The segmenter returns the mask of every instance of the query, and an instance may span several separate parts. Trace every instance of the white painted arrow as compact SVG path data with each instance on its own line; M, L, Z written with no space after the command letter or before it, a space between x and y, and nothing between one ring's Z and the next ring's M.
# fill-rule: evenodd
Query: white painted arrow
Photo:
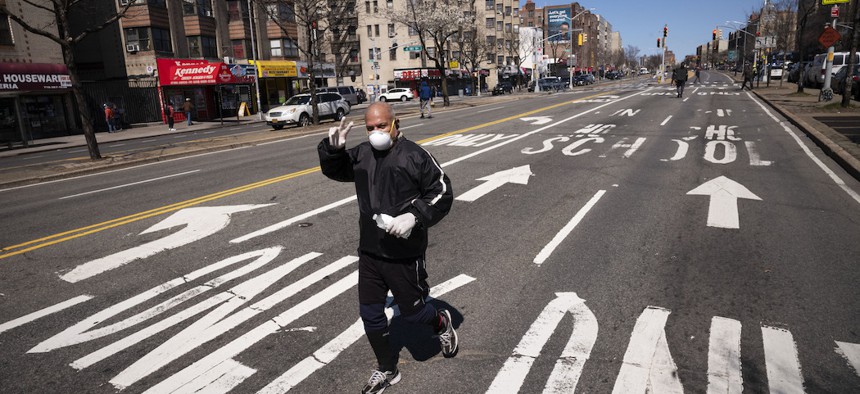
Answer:
M573 331L552 372L544 388L544 393L574 392L583 367L589 356L598 335L598 323L592 311L585 305L585 301L572 292L556 292L556 298L550 301L528 330L496 376L486 393L518 393L532 365L566 313L570 313L573 318Z
M762 200L742 185L724 176L720 176L701 185L687 193L687 195L706 195L711 197L707 222L707 226L722 228L739 229L739 219L737 203L738 198Z
M178 211L166 219L143 231L141 235L185 225L182 230L159 239L104 257L79 265L71 271L59 277L65 281L74 283L122 266L138 259L142 259L156 254L166 250L176 248L207 237L226 227L229 223L231 214L256 209L274 204L263 204L261 205L247 205L188 208Z
M531 173L529 165L526 165L502 171L496 173L482 178L477 179L477 180L486 182L464 193L456 198L456 200L473 202L484 195L507 183L513 183L526 185L530 176L535 175Z
M550 122L553 120L549 117L545 117L541 116L543 117L527 117L519 118L522 120L526 122L532 122L529 124L536 125L542 125Z

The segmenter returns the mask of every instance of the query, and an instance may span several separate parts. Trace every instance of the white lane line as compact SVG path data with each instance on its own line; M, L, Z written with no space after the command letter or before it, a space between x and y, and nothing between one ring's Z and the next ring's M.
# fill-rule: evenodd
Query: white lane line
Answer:
M399 128L398 130L403 130L416 127L422 126L425 124L423 123L419 123L417 124L408 126Z
M812 161L816 164L841 188L858 203L860 203L860 195L849 187L841 178L832 171L820 160L816 157L795 132L790 129L785 123L781 121L775 116L760 102L748 92L746 92L749 98L761 107L765 112L769 116L785 130L796 142Z
M0 324L0 334L8 330L25 324L46 316L63 310L78 304L89 300L93 298L93 296L87 295L81 295L54 305L12 320L2 324Z
M202 134L210 134L218 132L216 131L218 130L214 130L210 131L202 132Z
M184 135L176 135L171 138L176 139L186 138L188 136Z
M488 147L460 157L456 159L440 164L442 168L490 151L548 129L607 106L630 98L652 90L650 88L645 90L617 100L603 104L554 123L523 134ZM347 203L356 199L355 195L347 198L308 212L282 222L274 224L265 228L235 239L231 240L230 243L240 243L256 237L260 236L285 228L298 221Z
M151 182L194 173L201 171L198 169L194 170L176 174L135 182L116 186L72 195L67 196L59 198L60 200L65 199L77 197L90 194L127 187Z
M88 150L86 149L79 149L75 150L71 150L67 152L69 153L80 153L85 152Z
M119 143L115 144L108 145L106 146L110 148L124 146L127 144L123 143Z
M668 121L674 116L670 115L659 125L661 126L665 126L668 122Z
M238 128L230 128L226 130L232 131L241 130L244 128L240 127L236 127Z
M146 143L151 142L155 142L159 140L156 139L150 139L146 140L142 140L141 142Z
M708 394L740 394L743 390L743 384L741 368L741 323L736 320L715 316L712 320L710 330L708 360Z
M506 108L503 106L499 106L501 107L496 107L485 109L480 111L476 111L475 113L479 113L491 111L499 109Z
M856 374L860 377L860 344L851 343L835 341L838 347L837 349L837 353L840 353L848 362L854 369Z
M358 319L355 323L315 352L272 381L257 393L260 394L269 394L284 393L292 389L312 374L330 363L349 347L365 335L362 320ZM462 274L430 289L430 294L427 300L440 297L448 292L456 289L475 280L476 279ZM399 315L399 308L386 307L386 314L389 321L395 316ZM391 303L392 299L390 297L387 303Z
M762 325L762 332L769 389L770 393L790 394L795 393L800 394L804 393L802 374L796 346L792 335L788 330Z
M605 193L605 190L599 190L575 215L554 237L538 254L534 259L533 263L540 265L545 261L560 244L572 231L575 228L588 212L599 200Z

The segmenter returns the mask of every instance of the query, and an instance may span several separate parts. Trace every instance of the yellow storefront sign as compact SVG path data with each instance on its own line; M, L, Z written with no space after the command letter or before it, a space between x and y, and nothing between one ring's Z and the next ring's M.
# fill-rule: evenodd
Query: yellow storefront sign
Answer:
M253 61L249 60L249 63L257 65L257 70L258 76L262 78L273 77L298 77L296 62L292 61L265 60L259 61Z
M842 3L847 3L850 1L848 0L822 0L822 5L830 5Z

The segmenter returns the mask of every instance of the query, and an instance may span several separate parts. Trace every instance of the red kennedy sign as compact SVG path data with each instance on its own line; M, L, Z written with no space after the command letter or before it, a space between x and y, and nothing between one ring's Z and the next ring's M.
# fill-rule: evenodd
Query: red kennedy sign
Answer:
M253 78L246 76L241 76L237 68L235 76L232 67L240 67L237 65L231 65L221 62L210 62L206 60L184 59L156 59L158 69L159 81L162 86L179 85L206 85L240 83L249 83Z
M71 88L71 82L67 67L60 64L7 63L0 63L0 91L42 91Z

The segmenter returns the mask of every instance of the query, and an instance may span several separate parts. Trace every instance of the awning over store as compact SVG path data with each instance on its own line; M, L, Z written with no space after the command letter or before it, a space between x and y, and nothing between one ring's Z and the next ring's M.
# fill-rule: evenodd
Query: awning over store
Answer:
M267 60L261 60L257 61L249 60L249 63L256 64L258 72L258 76L262 78L273 77L297 77L298 75L296 61L274 60L269 61Z
M7 63L0 63L0 91L44 91L71 88L71 82L67 66L60 64Z
M210 62L206 60L188 59L172 59L158 58L157 61L159 81L162 86L189 85L207 85L228 84L249 83L253 82L253 78L247 75L247 65L231 64L220 62Z

